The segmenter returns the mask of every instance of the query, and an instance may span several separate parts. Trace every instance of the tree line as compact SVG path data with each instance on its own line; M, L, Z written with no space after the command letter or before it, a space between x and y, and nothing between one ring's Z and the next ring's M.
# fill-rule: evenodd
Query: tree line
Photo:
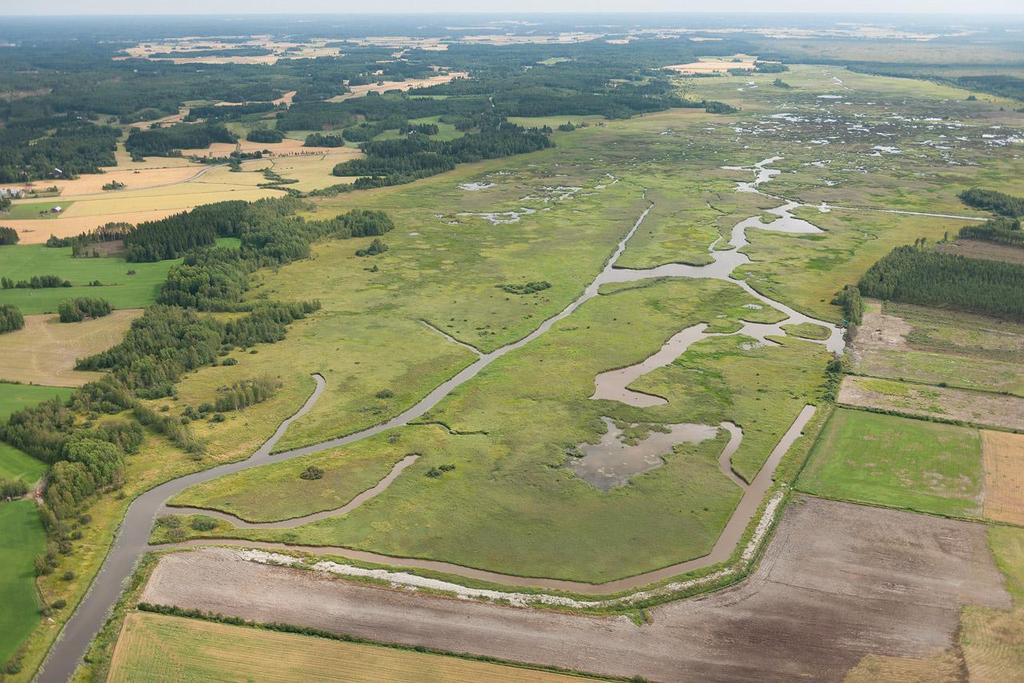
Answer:
M971 259L958 255L937 252L920 245L898 247L873 265L864 275L858 285L861 293L869 297L984 314L1009 320L1024 321L1024 266L1005 262Z
M222 125L209 123L198 124L178 123L170 126L146 129L133 128L125 142L126 150L136 157L149 156L173 156L179 154L181 149L206 149L214 142L237 143L237 137Z
M960 229L958 237L962 239L972 239L1010 246L1024 248L1024 235L1019 220L1000 217L986 222L980 225L967 225Z
M98 173L101 166L116 166L115 151L121 132L118 128L79 121L69 116L39 117L5 127L0 124L0 183L10 183L57 177L72 178L84 173Z
M359 176L379 179L380 184L390 185L399 184L453 169L456 164L532 152L552 146L549 135L551 130L526 129L498 117L490 117L482 126L479 133L468 133L462 137L448 141L433 140L426 136L415 134L399 139L364 143L361 147L366 156L340 163L334 167L333 174L337 176Z
M959 197L964 204L975 208L989 211L1003 217L1012 218L1024 217L1024 198L1018 197L1001 192L979 188L971 188L960 193Z

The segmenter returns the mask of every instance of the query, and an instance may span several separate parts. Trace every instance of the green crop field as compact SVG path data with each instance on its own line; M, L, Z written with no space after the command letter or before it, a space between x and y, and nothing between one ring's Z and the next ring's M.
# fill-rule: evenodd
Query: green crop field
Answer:
M73 390L69 388L18 384L0 382L0 420L5 420L11 413L54 397L68 398Z
M5 443L0 442L0 480L21 480L30 485L39 480L46 471L46 465L40 461Z
M49 201L19 203L11 206L9 210L0 215L0 221L4 218L14 219L50 219L58 217L74 203L73 201L64 201L57 198ZM62 211L59 213L50 212L54 207L61 207Z
M0 611L0 662L5 662L14 654L22 640L28 635L40 620L39 607L33 565L33 558L45 549L45 534L35 502L26 500L0 503L0 603L3 607Z
M981 459L980 438L976 429L935 423L900 417L839 408L826 425L812 451L809 463L797 483L802 490L824 496L954 516L979 516L983 477Z
M25 314L55 312L59 303L65 299L84 296L105 298L116 308L141 308L153 303L169 268L177 261L165 261L153 263L127 263L124 259L112 257L98 258L72 258L70 248L49 248L42 245L0 246L0 274L15 281L26 280L35 275L55 275L70 281L73 286L69 288L21 289L0 289L0 304L14 304ZM98 280L103 286L88 286Z

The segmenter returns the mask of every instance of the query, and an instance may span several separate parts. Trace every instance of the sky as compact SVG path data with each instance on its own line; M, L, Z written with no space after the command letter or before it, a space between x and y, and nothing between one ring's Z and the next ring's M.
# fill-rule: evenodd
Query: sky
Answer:
M864 13L897 13L1024 14L1024 2L1017 0L858 0L773 0L770 4L760 0L719 0L715 2L688 0L518 0L502 3L482 3L476 0L381 0L371 3L360 0L198 0L50 0L44 2L20 2L16 0L0 0L0 14L36 15L119 14L125 15L152 14L347 13L502 12L743 12L755 12Z

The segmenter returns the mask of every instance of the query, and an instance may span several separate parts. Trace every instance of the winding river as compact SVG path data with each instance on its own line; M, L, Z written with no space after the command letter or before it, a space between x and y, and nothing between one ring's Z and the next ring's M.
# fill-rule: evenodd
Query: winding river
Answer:
M249 458L170 480L138 496L128 508L109 554L87 593L53 645L36 678L43 683L68 681L92 640L105 621L140 557L149 549L148 538L156 517L169 499L193 485L271 462L277 462L346 445L409 423L424 415L455 389L472 378L497 359L532 342L597 295L602 284L666 277L711 278L729 281L767 305L785 314L787 319L754 337L762 340L765 334L785 334L780 325L807 322L829 328L829 338L822 342L831 351L843 350L842 332L836 325L809 317L755 291L745 282L730 276L734 269L751 261L740 249L747 244L746 231L752 229L792 232L821 232L818 228L789 214L798 205L789 203L769 211L779 217L766 225L758 216L740 222L732 231L728 250L709 247L714 261L703 267L673 264L647 269L621 269L614 266L629 242L655 205L651 202L618 244L600 272L576 299L521 339L490 352L480 353L475 361L406 410L383 423L349 435L271 455L272 450L292 422L309 411L325 389L325 378L315 374L316 388L300 409L280 425L273 435ZM746 490L737 509L710 555L642 575L597 586L569 581L515 577L463 568L441 562L407 561L367 553L378 561L411 566L436 565L454 573L482 574L500 582L567 590L612 593L709 565L728 557L771 483L776 466L815 410L807 405ZM771 157L747 169L756 172L755 181L738 183L737 191L760 192L758 186L779 172L768 167L778 159ZM362 495L359 504L383 490L411 461L401 461L380 484ZM330 517L352 509L354 501L342 508L317 514ZM744 335L759 331L746 322Z

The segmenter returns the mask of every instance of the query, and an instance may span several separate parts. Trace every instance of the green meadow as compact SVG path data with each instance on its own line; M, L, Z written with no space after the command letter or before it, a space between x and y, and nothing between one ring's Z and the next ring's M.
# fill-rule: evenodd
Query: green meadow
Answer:
M980 437L976 429L853 410L838 407L825 427L798 482L798 487L807 492L823 496L952 516L979 516L983 481Z
M170 267L178 261L165 261L153 263L128 263L124 259L115 257L89 258L73 258L70 248L49 248L44 245L20 245L0 247L0 274L15 281L27 280L36 275L55 275L71 282L73 287L34 289L0 289L0 304L14 304L26 315L55 312L60 302L66 299L85 296L105 298L116 308L141 308L153 303ZM89 286L92 281L99 281L102 286Z
M6 662L15 652L24 638L28 636L40 621L38 594L36 590L33 558L45 550L45 533L34 501L21 500L0 504L0 573L0 640L0 661Z

